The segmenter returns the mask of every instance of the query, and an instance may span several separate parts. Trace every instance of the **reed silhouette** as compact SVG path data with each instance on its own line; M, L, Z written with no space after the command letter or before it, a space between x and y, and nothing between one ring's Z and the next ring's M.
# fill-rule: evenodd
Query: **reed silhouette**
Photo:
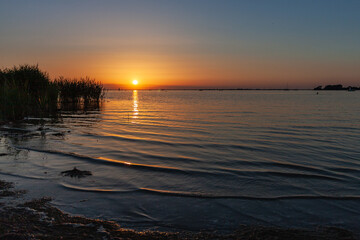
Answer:
M52 81L47 73L39 69L38 65L20 65L19 67L15 66L12 68L0 69L0 120L5 121L20 120L26 117L58 117L61 109L72 109L76 110L80 108L85 109L89 106L98 106L104 95L104 89L101 83L89 78L71 79L67 79L62 77Z

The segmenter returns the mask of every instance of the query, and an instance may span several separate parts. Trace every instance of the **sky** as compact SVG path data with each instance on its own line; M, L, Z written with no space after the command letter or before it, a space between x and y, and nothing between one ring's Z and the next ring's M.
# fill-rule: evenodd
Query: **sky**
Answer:
M311 88L326 84L360 85L360 0L354 0L204 0L142 0L102 0L61 0L0 0L0 69L21 64L37 64L53 78L61 76L72 78L89 76L109 86L125 88L131 88L131 82L136 78L139 82L138 88Z

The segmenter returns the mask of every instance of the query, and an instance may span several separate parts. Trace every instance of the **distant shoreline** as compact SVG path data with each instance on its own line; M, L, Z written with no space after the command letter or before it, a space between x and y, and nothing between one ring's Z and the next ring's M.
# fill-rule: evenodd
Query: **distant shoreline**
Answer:
M170 91L168 90L175 91L229 91L306 91L310 90L317 91L353 91L360 90L360 87L356 87L352 86L345 87L341 84L337 84L335 85L327 85L323 88L321 85L314 88L207 88L197 87L193 88L189 87L181 87L175 88L177 87L170 88L172 87L166 88L149 88L139 89L117 88L111 87L107 89L106 87L105 90L126 91L140 90L153 91Z
M196 88L192 89L104 89L107 91L131 91L135 90L144 91L347 91L346 89L338 90L323 90L325 89L320 90L308 89L209 89Z

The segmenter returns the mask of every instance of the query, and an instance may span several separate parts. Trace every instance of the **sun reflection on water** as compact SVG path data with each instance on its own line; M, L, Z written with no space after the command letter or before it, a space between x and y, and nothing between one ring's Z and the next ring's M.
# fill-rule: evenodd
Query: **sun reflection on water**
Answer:
M139 112L138 107L138 94L137 90L133 90L133 114L132 118L135 119L139 118L138 117Z

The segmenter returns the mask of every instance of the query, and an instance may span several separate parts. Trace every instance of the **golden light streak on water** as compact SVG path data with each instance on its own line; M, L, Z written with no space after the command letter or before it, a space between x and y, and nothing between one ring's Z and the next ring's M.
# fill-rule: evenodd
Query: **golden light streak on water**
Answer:
M137 119L139 114L138 105L138 94L137 90L133 90L133 114L132 118L135 119ZM135 123L134 121L133 123Z

